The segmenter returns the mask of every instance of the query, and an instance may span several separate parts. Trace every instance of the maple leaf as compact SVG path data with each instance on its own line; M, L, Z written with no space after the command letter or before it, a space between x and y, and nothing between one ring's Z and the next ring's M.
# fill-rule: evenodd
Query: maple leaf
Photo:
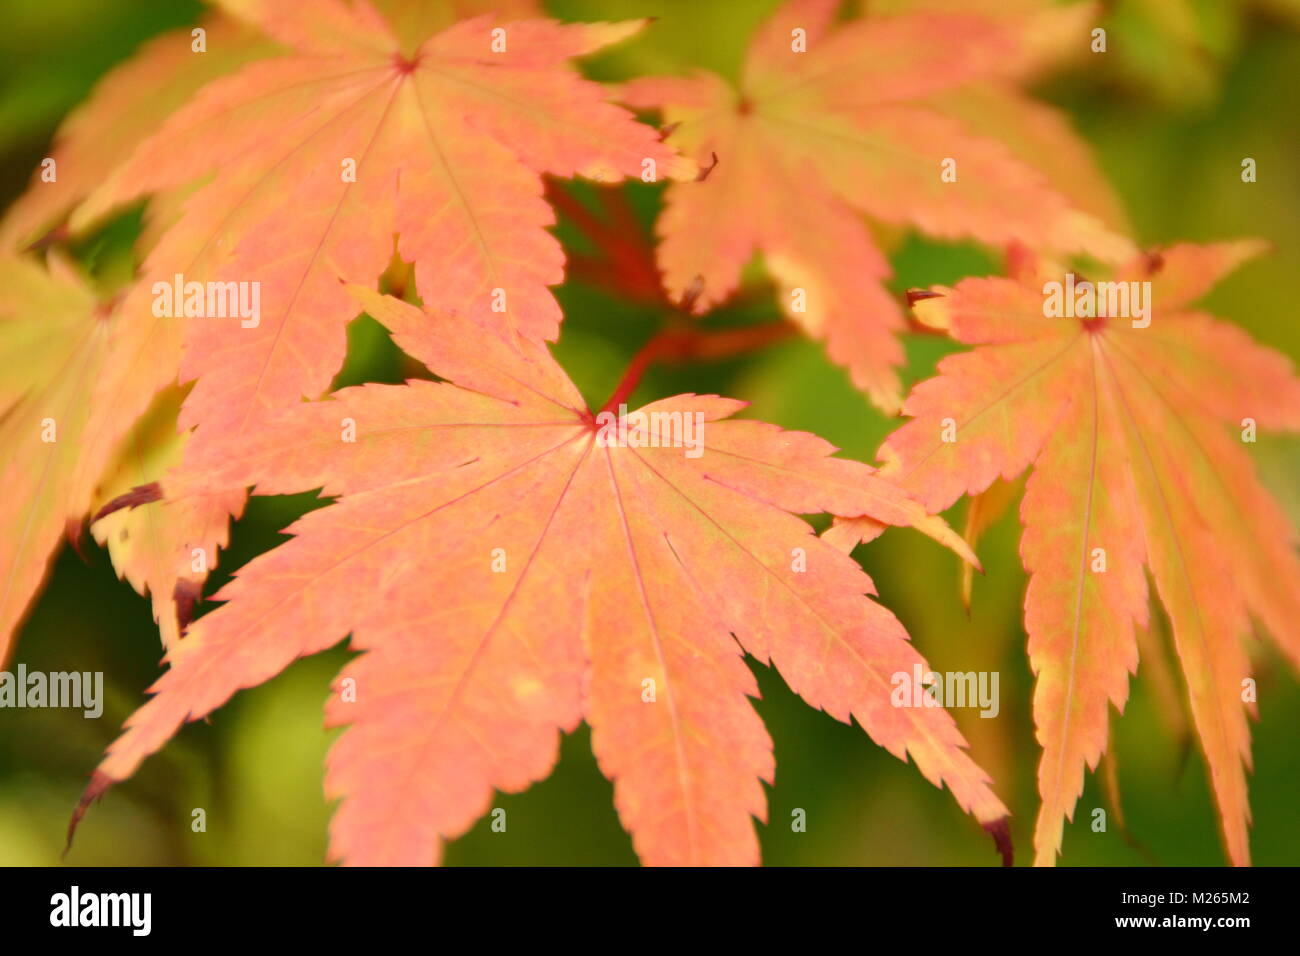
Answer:
M73 535L90 504L91 489L78 490L73 479L88 413L89 396L107 356L111 319L70 264L57 255L50 258L48 270L31 259L4 255L0 257L0 417L0 444L6 455L0 470L5 494L0 509L0 666L8 660L14 633L44 577L66 530Z
M427 301L536 337L554 336L560 316L548 286L563 280L562 249L546 230L554 216L542 197L541 174L614 177L643 170L651 160L663 176L687 174L693 168L568 65L569 59L625 37L644 23L564 25L544 20L511 21L498 36L490 16L460 21L414 45L403 39L366 3L230 0L223 6L293 52L252 62L239 72L210 83L164 122L73 214L68 225L75 233L113 207L145 194L162 195L162 221L138 281L123 300L113 342L117 357L98 382L76 482L87 490L109 466L126 434L162 389L181 381L197 380L182 409L180 428L197 428L194 441L236 446L264 417L302 397L322 395L342 361L351 303L337 278L373 283L399 251L414 267L416 284ZM178 274L188 283L240 283L259 292L260 317L235 315L180 318L157 313L158 282L171 285ZM234 499L216 494L188 513L192 527L176 531L182 545L198 546L229 513L217 510ZM408 0L385 3L410 31L475 3L422 7ZM157 595L169 582L149 584Z
M766 815L761 782L774 776L772 742L746 697L758 695L743 652L776 666L797 694L842 721L856 720L876 742L916 767L1001 838L1006 814L946 710L892 705L890 676L924 665L896 617L869 598L873 584L852 559L818 539L796 514L831 511L917 528L971 558L960 537L866 465L830 457L835 449L814 436L757 422L726 420L744 404L714 396L679 395L622 418L632 437L625 442L601 440L610 421L587 411L575 387L542 345L484 334L468 317L430 313L355 287L367 310L391 329L398 344L446 380L346 388L325 401L300 405L252 436L241 452L198 456L220 486L255 484L259 495L315 488L339 500L298 520L288 542L251 562L215 598L227 602L199 620L168 654L171 664L97 771L82 806L128 775L184 723L209 713L239 689L266 681L299 656L323 650L348 634L362 655L343 669L326 709L329 725L349 725L327 759L326 792L342 801L332 823L331 856L353 864L431 864L443 840L461 834L488 808L493 788L517 792L548 773L555 761L559 734L586 718L599 764L614 783L617 808L643 861L654 864L749 864L759 860L752 818ZM701 444L682 448L680 425L695 420ZM181 500L194 490L181 475L165 490Z
M759 251L776 282L786 315L825 344L831 359L849 368L853 381L886 411L898 410L901 310L883 286L891 267L862 221L863 214L883 223L914 226L937 238L971 238L1000 244L1015 239L1057 250L1084 250L1109 261L1132 253L1132 245L1092 216L1078 210L1040 174L1000 143L973 131L942 95L1006 73L1021 53L1020 34L986 17L927 13L865 19L833 27L838 0L792 0L779 9L751 41L739 90L713 74L632 80L623 89L620 100L637 108L658 108L672 132L667 140L710 170L703 182L670 184L656 230L662 238L658 258L668 293L700 313L725 300L736 288L744 265ZM956 181L943 181L944 162L956 161ZM1080 151L1071 139L1064 146L1073 155Z
M1030 577L1024 605L1029 657L1037 679L1033 707L1042 757L1038 773L1042 804L1034 836L1039 864L1053 863L1083 784L1085 764L1094 770L1107 742L1108 700L1122 711L1139 656L1136 632L1148 623L1147 568L1168 615L1220 815L1228 856L1235 865L1249 863L1246 771L1250 762L1247 711L1254 712L1253 697L1243 692L1251 668L1243 644L1253 614L1294 662L1300 663L1300 569L1288 520L1257 479L1242 441L1228 434L1225 423L1253 442L1253 428L1300 429L1300 386L1286 358L1251 341L1242 331L1190 306L1223 275L1260 250L1262 244L1244 241L1201 246L1184 244L1126 264L1113 281L1150 284L1144 318L1094 317L1099 293L1072 318L1048 316L1046 282L1064 283L1067 277L1024 255L1015 257L1014 278L967 279L915 304L919 318L977 349L942 359L937 377L917 385L903 407L912 418L879 449L885 472L934 512L1031 468L1021 506L1021 557ZM854 536L854 520L832 529L840 544Z
M164 119L210 81L230 73L246 63L285 51L269 38L236 19L215 10L198 25L203 31L203 48L197 51L191 27L173 31L152 39L124 63L111 70L96 86L89 98L61 123L49 156L54 162L54 179L49 179L44 165L35 171L30 188L11 205L0 224L0 248L16 249L38 241L130 157L133 151L159 128ZM371 0L386 15L398 37L423 39L460 18L493 12L507 20L541 15L533 0Z

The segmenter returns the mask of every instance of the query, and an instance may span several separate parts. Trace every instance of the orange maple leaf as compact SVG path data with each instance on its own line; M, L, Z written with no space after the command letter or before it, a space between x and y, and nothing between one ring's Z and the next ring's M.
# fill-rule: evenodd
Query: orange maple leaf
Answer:
M783 311L813 336L825 340L830 358L849 368L854 382L887 412L898 409L901 310L883 285L891 267L862 220L862 214L885 223L914 226L938 238L972 238L999 244L1014 240L1058 250L1083 250L1110 261L1133 254L1132 244L1071 202L1013 150L971 129L969 104L955 96L974 83L1008 74L1020 60L1021 34L986 17L932 13L866 18L840 27L832 24L839 0L792 0L780 8L752 39L738 90L714 74L638 79L625 84L620 99L633 107L659 109L672 132L667 139L709 171L703 182L670 184L658 224L660 265L668 294L700 313L725 300L737 287L743 266L759 251L779 286ZM1007 93L983 98L1020 141L1060 135L1065 155L1055 167L1088 170L1086 154L1064 126Z
M298 520L291 541L250 562L216 598L228 602L199 620L169 654L171 664L97 771L85 802L128 775L184 723L211 712L239 689L266 681L298 657L325 649L350 633L360 656L343 670L326 709L330 725L349 725L328 757L327 793L343 800L332 823L331 855L348 863L432 863L443 840L464 832L488 807L493 788L518 792L551 771L560 733L587 719L597 760L614 783L617 808L643 861L654 864L751 864L759 860L752 818L766 815L762 782L774 776L772 742L747 699L758 691L743 654L774 664L803 699L845 722L855 718L876 742L916 767L1001 838L1006 814L946 710L893 705L891 677L926 666L892 613L868 598L873 584L853 560L819 539L796 514L826 512L866 515L885 525L911 525L973 559L961 538L867 465L842 459L821 438L757 422L726 420L744 404L714 396L679 395L618 419L629 431L621 439L610 418L589 413L572 383L542 345L485 334L466 317L431 313L355 287L353 291L405 349L446 380L342 389L330 400L300 405L254 436L238 454L202 455L194 462L221 485L254 484L261 495L318 488L339 500ZM195 490L181 478L166 490L181 499Z
M238 19L215 10L194 28L185 28L156 36L97 83L89 98L60 124L49 159L54 161L52 180L44 165L33 173L31 186L6 212L0 224L0 249L17 249L40 240L118 168L168 117L208 82L231 73L243 64L284 52L273 40ZM535 0L369 0L388 19L398 37L412 44L464 17L495 13L504 20L541 16ZM195 29L203 30L203 49L196 49ZM238 14L239 4L228 4ZM153 243L140 243L147 251Z
M617 178L656 164L657 175L687 175L694 168L570 66L569 60L638 31L644 22L573 24L528 19L501 25L489 15L461 21L415 44L399 36L365 0L228 0L223 6L293 52L261 59L207 85L142 142L73 213L68 225L75 233L110 209L142 195L162 195L162 222L138 281L122 300L111 362L97 384L75 483L88 490L109 466L127 432L164 388L180 380L197 380L182 409L180 427L196 429L194 443L235 446L267 416L305 396L320 396L343 361L352 304L338 278L372 284L398 252L413 265L416 285L427 302L535 337L554 337L560 316L549 287L563 279L563 252L547 228L555 217L542 198L542 173ZM229 297L223 315L188 316L181 294L159 312L159 291L195 283L208 294L215 287ZM212 495L206 506L187 511L195 526L176 535L183 553L225 517L226 496ZM427 23L430 13L405 0L384 3L404 22ZM257 315L236 312L232 282L250 309L257 289Z
M1292 660L1300 665L1300 568L1286 515L1257 480L1249 455L1225 423L1253 442L1255 427L1300 430L1300 385L1286 357L1253 343L1242 331L1190 306L1220 278L1262 247L1246 241L1200 246L1183 244L1127 264L1112 281L1145 298L1147 312L1132 319L1109 307L1112 287L1078 293L1076 317L1054 317L1045 303L1067 288L1067 275L1020 256L1013 278L968 279L916 303L917 317L977 349L942 359L937 377L917 385L903 407L912 418L879 449L887 473L934 512L1032 466L1021 507L1021 556L1029 577L1024 609L1029 658L1037 679L1033 707L1042 757L1039 769L1040 810L1035 835L1038 863L1054 863L1084 781L1084 766L1095 768L1108 740L1108 700L1122 710L1139 657L1135 630L1148 624L1147 568L1168 614L1221 819L1228 856L1235 865L1249 863L1246 771L1250 763L1247 712L1255 713L1245 646L1253 614ZM858 521L846 521L828 533L845 544L855 539Z

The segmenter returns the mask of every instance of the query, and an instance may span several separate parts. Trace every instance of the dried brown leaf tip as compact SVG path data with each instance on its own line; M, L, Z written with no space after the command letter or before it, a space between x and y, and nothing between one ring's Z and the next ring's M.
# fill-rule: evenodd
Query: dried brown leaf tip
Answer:
M696 304L704 291L705 284L703 275L697 275L683 293L680 299L679 307L683 313L692 313Z
M189 625L193 621L195 605L202 599L202 588L200 583L184 578L177 580L173 593L173 600L176 606L177 619L180 635L184 636Z
M125 508L130 509L146 504L161 500L162 494L160 486L156 481L145 485L138 486L106 503L91 519L92 524L107 516Z
M1002 859L1002 866L1007 867L1012 866L1014 861L1014 848L1009 826L1009 817L1004 817L989 823L983 824L983 828L993 837L997 851Z
M71 848L76 830L91 804L100 799L115 782L112 778L97 769L92 773L90 781L78 802L69 821L66 837L66 841L63 856L66 857Z
M907 290L906 295L907 304L909 308L913 307L917 302L929 299L938 298L942 297L942 293L939 293L927 290L913 288Z
M28 245L23 251L27 252L38 252L63 243L69 239L71 234L66 223L52 228L45 234Z
M696 182L702 182L706 180L717 166L719 162L718 156L716 152L711 152L711 160L708 166L702 166L696 178Z
M88 562L83 547L82 524L80 520L70 520L65 523L65 536L68 543L83 562Z

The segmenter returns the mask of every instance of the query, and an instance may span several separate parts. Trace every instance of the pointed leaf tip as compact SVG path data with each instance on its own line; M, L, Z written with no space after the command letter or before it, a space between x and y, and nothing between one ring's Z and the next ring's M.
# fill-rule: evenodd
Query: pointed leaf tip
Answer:
M161 487L158 482L152 482L148 484L138 486L106 503L91 519L91 525L109 515L124 508L134 508L138 506L158 501L162 499Z
M1005 816L996 820L982 824L984 830L992 836L997 850L1002 859L1002 866L1011 867L1014 861L1014 848L1009 826L1009 817Z
M83 549L82 526L80 521L71 519L65 522L65 536L68 543L84 563L89 563Z
M71 237L71 233L66 223L54 227L25 247L23 251L28 253L42 251L53 246L64 243Z
M177 621L180 635L183 637L194 616L194 607L202 598L202 587L200 582L183 579L178 579L173 592L173 600L176 606Z
M115 781L102 771L97 770L92 773L90 781L78 802L69 821L65 846L62 856L66 857L71 848L76 831L89 806L103 796Z
M703 275L696 275L687 288L683 292L677 305L682 312L689 314L694 312L696 304L704 292L705 280Z
M910 309L913 306L919 301L942 297L942 293L933 292L932 290L914 289L907 289L906 296L907 304Z
M711 159L708 166L701 166L696 177L696 182L702 182L706 180L718 165L719 161L716 151L711 153Z

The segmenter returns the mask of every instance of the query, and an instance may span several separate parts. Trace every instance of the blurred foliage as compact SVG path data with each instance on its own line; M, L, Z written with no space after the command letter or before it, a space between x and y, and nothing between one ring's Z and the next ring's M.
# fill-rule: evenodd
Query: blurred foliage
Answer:
M1300 5L1291 1L1123 0L1105 6L1112 57L1085 57L1044 81L1039 92L1071 113L1124 200L1143 244L1256 235L1273 240L1277 252L1221 283L1206 305L1292 357L1300 354L1292 286L1300 268L1300 34ZM330 679L349 655L344 643L239 696L205 723L196 723L91 811L68 862L79 864L317 864L324 856L329 809L321 791L320 768L331 737L320 724ZM35 670L103 670L107 701L100 721L69 710L0 710L0 864L57 864L69 813L99 756L156 675L161 652L147 603L116 579L106 556L85 536L85 558L66 548L21 636L16 660ZM996 860L986 836L941 793L860 733L802 704L772 671L755 664L763 696L756 704L774 739L779 767L761 840L768 864L991 864ZM970 616L961 609L957 560L920 535L895 530L856 554L937 670L999 670L1002 702L998 718L982 721L972 709L954 713L1014 814L1013 832L1024 856L1036 809L1036 761L1020 606L1024 588L1014 512L995 525L979 546L987 574L976 579ZM1064 865L1220 864L1218 829L1198 752L1160 691L1161 633L1143 659L1125 716L1116 719L1112 747L1127 834L1119 826L1099 775L1091 776L1064 845ZM21 192L59 121L103 73L152 35L193 21L201 8L188 0L46 0L7 5L0 45L0 204ZM634 397L644 401L681 391L718 392L752 401L748 415L823 434L850 455L868 460L894 423L875 412L815 345L793 337L750 356L725 362L652 368ZM633 864L635 859L582 728L565 739L554 776L523 794L497 796L509 824L501 834L485 819L449 849L448 862L464 864ZM564 19L661 18L640 37L588 62L592 75L612 82L635 74L707 68L735 77L750 33L775 0L554 0L547 8ZM1252 844L1257 864L1295 864L1300 857L1300 760L1294 740L1300 709L1295 677L1278 657L1259 651L1259 724L1255 727ZM632 304L572 281L558 292L567 317L557 353L589 400L601 403L662 317L656 306ZM997 256L973 246L936 244L908 236L890 238L897 291L997 270ZM276 532L318 501L310 495L253 500L207 590L211 593L238 567L282 538ZM370 319L351 329L349 359L337 382L397 381L420 372ZM124 281L139 214L128 214L74 250L107 286ZM1264 438L1257 459L1268 483L1300 522L1300 442ZM908 382L926 377L951 344L915 335L908 340ZM771 321L777 314L769 294L709 317L711 325ZM638 185L625 188L645 225L653 219L658 190ZM1247 155L1258 160L1258 183L1242 184L1239 164ZM1092 808L1108 807L1109 832L1091 833ZM806 810L807 833L791 832L791 814ZM206 832L191 830L195 807L206 813Z

